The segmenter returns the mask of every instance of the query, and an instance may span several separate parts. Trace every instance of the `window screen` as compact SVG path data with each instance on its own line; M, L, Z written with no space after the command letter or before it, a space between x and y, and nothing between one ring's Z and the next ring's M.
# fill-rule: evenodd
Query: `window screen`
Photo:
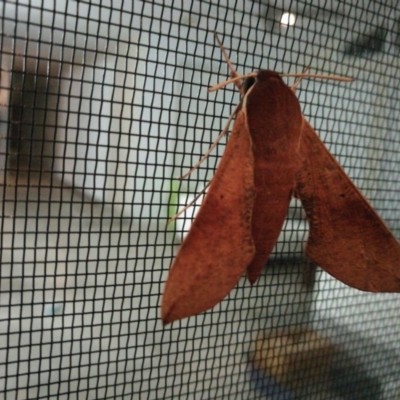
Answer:
M163 327L160 316L162 292L173 257L186 234L201 199L167 227L166 221L205 188L214 174L228 139L224 138L206 161L185 180L178 179L202 157L223 127L241 97L234 84L210 94L207 87L229 78L230 72L213 33L217 32L239 74L262 69L296 73L308 68L314 73L342 75L356 78L352 83L303 79L296 93L304 114L334 156L399 239L400 235L400 153L399 86L400 16L397 1L171 1L14 1L0 1L1 62L0 107L1 290L0 295L0 399L398 399L400 395L399 365L400 295L363 293L334 280L306 258L304 251L308 228L300 203L293 200L279 240L260 279L252 286L243 278L222 302L205 313Z

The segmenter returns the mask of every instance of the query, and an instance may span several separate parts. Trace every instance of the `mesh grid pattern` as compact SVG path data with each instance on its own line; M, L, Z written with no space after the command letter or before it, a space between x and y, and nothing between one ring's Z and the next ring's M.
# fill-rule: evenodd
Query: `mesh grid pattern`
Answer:
M216 30L240 74L264 68L284 72L301 72L308 64L313 72L351 76L357 79L351 84L304 79L297 93L304 114L331 152L399 238L400 234L400 209L397 197L400 189L399 84L400 17L397 2L357 1L306 2L270 1L60 1L54 2L17 0L0 2L1 61L0 106L1 291L0 296L0 399L399 399L399 294L365 294L336 281L307 260L303 252L308 230L300 204L293 200L283 232L259 281L252 287L243 279L223 302L206 313L163 327L159 309L161 294L173 256L188 229L197 204L167 229L166 220L208 184L227 143L223 140L203 164L185 182L178 179L206 152L240 98L236 88L229 86L211 95L206 88L229 77L229 71L213 36ZM284 10L296 14L296 25L286 27L279 22Z

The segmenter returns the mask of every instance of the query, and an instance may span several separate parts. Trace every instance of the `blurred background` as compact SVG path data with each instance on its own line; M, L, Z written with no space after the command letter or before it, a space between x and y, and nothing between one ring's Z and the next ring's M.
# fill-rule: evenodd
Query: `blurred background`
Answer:
M351 83L303 80L297 93L304 114L331 152L396 235L400 239L400 144L399 93L400 11L396 1L215 1L80 1L0 0L0 224L0 399L398 399L400 395L400 294L367 294L345 286L323 272L303 255L308 228L300 203L293 201L281 237L261 278L252 288L244 278L222 303L203 314L163 327L160 318L160 301L168 270L200 202L167 228L166 221L201 190L212 177L225 148L226 138L189 178L181 182L178 178L199 160L222 129L240 96L233 84L211 95L206 88L229 77L230 72L213 35L216 30L239 74L261 69L295 73L310 65L311 72L349 76L356 79Z

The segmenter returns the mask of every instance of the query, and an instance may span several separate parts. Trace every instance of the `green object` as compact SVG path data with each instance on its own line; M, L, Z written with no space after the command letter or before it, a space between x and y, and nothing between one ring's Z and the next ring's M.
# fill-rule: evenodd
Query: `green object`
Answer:
M170 189L170 193L168 207L168 220L175 216L178 211L179 204L179 200L180 186L181 185L180 181L175 180L171 180ZM169 224L168 227L169 230L176 230L176 220L175 220Z

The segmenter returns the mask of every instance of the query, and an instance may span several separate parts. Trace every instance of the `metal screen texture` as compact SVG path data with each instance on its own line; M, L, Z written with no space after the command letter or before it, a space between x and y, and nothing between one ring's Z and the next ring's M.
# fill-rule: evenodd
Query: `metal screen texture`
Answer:
M82 1L12 0L0 2L1 73L0 86L0 399L274 399L368 400L400 399L400 294L367 294L340 283L305 258L304 249L308 228L300 203L293 200L281 236L260 279L252 287L244 278L219 305L204 313L163 327L160 316L161 295L171 263L200 203L200 199L167 228L166 221L198 194L212 177L229 138L225 138L198 169L186 180L179 179L206 151L221 130L241 96L233 84L211 94L207 88L231 75L214 35L214 30L219 36L239 74L267 68L280 72L302 72L308 65L311 72L354 77L353 83L303 79L296 93L303 112L324 143L395 234L400 239L400 74L400 9L397 1L356 0L306 1L267 0L219 1Z

